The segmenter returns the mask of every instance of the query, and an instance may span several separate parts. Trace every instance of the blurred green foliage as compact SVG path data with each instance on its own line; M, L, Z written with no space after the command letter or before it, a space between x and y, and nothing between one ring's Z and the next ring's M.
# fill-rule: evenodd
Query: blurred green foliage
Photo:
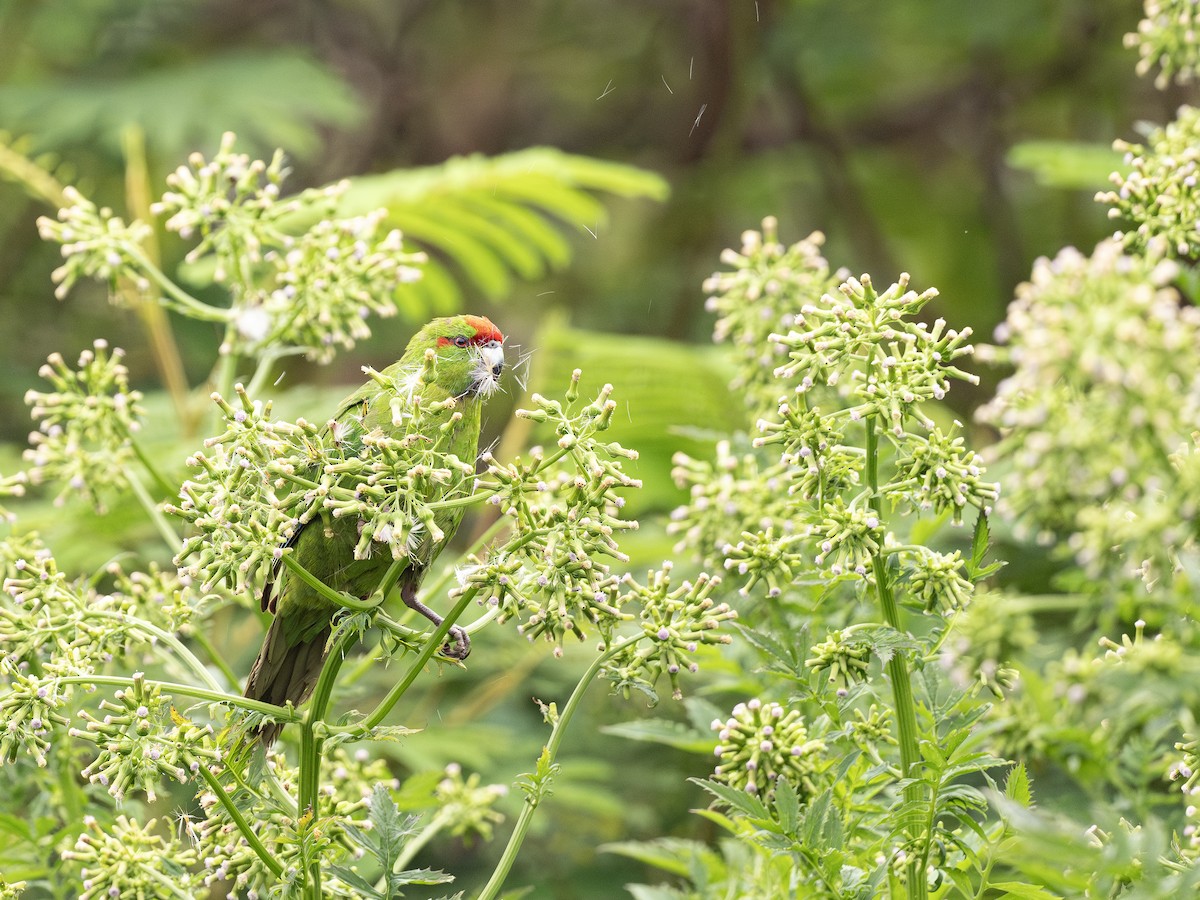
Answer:
M127 207L125 128L141 126L151 183L232 128L257 152L287 147L299 187L358 175L344 202L347 214L385 204L408 235L437 246L439 217L459 229L430 272L430 305L490 313L532 357L529 386L560 385L573 367L616 381L630 409L614 419L614 439L641 450L636 516L673 506L669 458L730 430L744 412L726 390L727 366L717 352L593 332L705 341L712 327L698 286L739 231L770 212L790 235L825 230L830 258L886 275L905 269L943 292L930 309L987 334L1037 257L1069 244L1089 248L1112 228L1092 196L1112 163L1107 144L1140 119L1167 120L1183 89L1156 94L1137 80L1119 37L1137 24L1138 4L1114 0L876 3L822 0L635 3L437 3L348 0L339 4L252 4L213 0L0 1L0 128L101 202ZM706 800L682 778L707 772L703 758L620 738L629 708L597 691L566 749L565 773L511 882L539 884L535 897L612 897L620 884L649 877L637 862L593 850L599 843L704 830L685 810ZM106 308L103 285L79 289L63 304L53 298L49 277L57 253L38 240L33 220L50 208L17 184L0 180L0 308L5 320L0 388L2 437L19 442L30 425L21 397L48 351L75 352L99 335L127 348L134 382L149 383L155 364L134 316ZM587 659L549 662L516 640L497 640L489 630L467 672L447 671L407 722L440 726L389 749L396 768L417 769L457 761L496 780L528 763L544 734L531 697L562 697ZM660 171L672 188L668 203L609 203L609 228L563 233L500 199L521 196L521 150L542 145ZM63 567L94 568L145 540L129 523L72 507L68 517L44 504L23 510L29 525L50 530ZM357 376L359 363L390 363L412 328L402 318L326 372L290 363L286 382L317 381L317 388L288 394L286 415L321 415ZM179 328L185 365L194 384L221 337L209 326L186 322ZM466 848L446 838L432 846L465 880L490 868L491 847ZM245 672L260 630L230 610L212 640L244 649ZM634 540L638 564L655 565L670 548L665 535L650 524ZM453 198L452 179L497 186L497 203L471 207ZM539 149L541 163L558 161L585 190L604 167ZM565 188L570 220L603 217L588 195ZM147 449L177 465L190 443L181 437ZM423 169L462 156L433 191ZM662 196L656 181L630 183L628 194ZM451 722L439 719L442 700L467 701ZM166 239L162 255L174 267L183 248ZM3 447L0 472L14 471L17 452ZM151 396L151 416L168 414L165 398ZM391 676L384 671L362 676L375 690ZM661 715L686 722L688 710L668 706Z

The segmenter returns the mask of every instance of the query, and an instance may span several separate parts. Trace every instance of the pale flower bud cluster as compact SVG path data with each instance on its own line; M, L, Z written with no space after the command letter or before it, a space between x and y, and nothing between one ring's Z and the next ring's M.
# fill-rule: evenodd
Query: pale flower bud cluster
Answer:
M908 584L911 595L927 611L947 615L966 608L974 592L974 584L964 576L964 563L960 550L947 554L924 548L904 554L904 567L908 577Z
M681 535L675 547L676 552L690 551L699 554L706 566L723 566L727 551L747 534L770 530L783 537L795 533L794 510L787 495L788 466L778 463L766 467L755 453L735 451L730 441L722 440L716 443L716 459L712 462L694 459L682 453L674 454L672 476L677 485L689 491L689 501L672 512L668 533Z
M667 674L675 700L683 698L678 676L685 670L694 673L700 668L693 658L700 646L729 644L732 639L722 628L738 616L726 603L717 603L711 596L721 579L702 573L693 581L685 580L672 590L669 563L664 563L663 568L648 573L645 586L627 574L623 580L628 590L624 601L641 603L640 624L646 639L628 646L605 663L605 673L627 696L632 686L653 693L654 685L663 673Z
M954 523L961 524L964 509L969 505L989 515L999 494L998 483L983 481L984 468L976 453L965 446L964 438L954 433L961 424L956 422L954 429L947 433L936 427L926 436L915 434L908 436L896 461L896 472L893 478L882 490L894 500L906 502L916 512L931 510L938 515L949 512Z
M482 457L495 484L490 500L513 523L513 538L489 553L487 561L463 572L461 589L478 589L485 604L502 607L502 618L527 615L518 630L531 640L541 635L559 645L567 633L583 638L589 625L595 626L605 635L628 616L620 610L619 583L608 560L629 561L615 539L620 532L637 528L637 522L619 517L625 502L618 490L639 487L641 483L623 471L622 460L637 458L636 452L599 438L609 426L616 403L611 399L612 385L604 385L593 401L577 409L579 373L577 369L565 396L566 404L537 394L532 395L533 409L517 411L516 415L552 429L557 448L535 447L528 456L505 466L486 453Z
M51 482L60 486L59 503L70 493L79 493L100 509L100 493L106 489L121 490L128 485L127 465L133 458L132 435L139 430L144 411L140 405L142 394L129 388L127 370L123 363L124 351L97 339L92 348L81 353L73 369L60 354L52 354L38 373L52 385L49 391L28 391L24 399L39 427L29 437L30 448L24 451L24 458L29 463L28 480L34 483Z
M108 831L104 831L93 816L85 816L84 823L87 829L81 834L72 848L63 852L62 857L73 868L78 868L84 890L79 896L80 900L117 900L128 898L192 895L199 890L201 876L192 869L198 861L196 850L183 841L175 839L166 827L159 828L155 818L143 825L124 815L118 815ZM164 882L172 887L171 893L164 891Z
M818 302L804 303L789 332L771 337L788 349L788 360L775 370L776 377L797 384L795 392L803 396L819 387L834 388L852 404L844 412L852 422L871 415L878 416L894 439L902 438L911 417L928 430L934 423L919 409L922 401L945 398L951 378L978 384L977 377L951 364L954 360L974 352L968 341L971 329L951 330L941 318L930 325L912 319L938 292L932 288L919 295L908 288L909 274L902 273L897 282L879 294L868 275L848 279L839 286L837 295L825 293Z
M26 667L14 665L6 658L0 665L0 673L4 674L8 683L4 692L0 696L0 759L11 764L21 753L28 753L39 766L45 766L52 741L54 727L62 728L70 724L63 710L69 695L69 689L59 684L54 676L26 674Z
M730 786L769 798L773 796L778 781L788 782L802 802L818 793L816 782L823 769L825 746L823 741L810 737L804 719L798 710L786 710L776 702L764 703L756 698L735 706L728 720L714 720L711 727L717 732L718 744L714 752L721 762L714 770L714 777Z
M446 822L448 832L469 844L477 837L485 842L491 840L494 827L504 821L504 815L495 808L495 802L508 794L508 787L500 784L482 784L480 773L473 773L464 779L460 764L452 763L446 766L444 776L435 788L435 800L438 818Z
M271 405L253 401L239 385L236 407L217 395L213 397L225 415L226 432L205 442L205 450L192 454L187 463L200 471L181 485L179 502L165 509L188 523L193 530L174 560L182 575L196 582L204 592L224 583L235 592L250 590L277 561L281 546L298 526L297 514L287 505L292 493L291 486L274 472L303 469L318 442L317 429L303 422L292 424L271 419Z
M805 667L826 675L828 683L845 689L866 679L871 654L869 644L854 637L854 632L850 629L843 629L828 633L826 640L813 645L810 650L812 656L805 660Z
M1014 366L978 417L1001 430L1001 441L991 452L1009 465L1008 487L1001 503L1039 533L1067 536L1077 562L1094 575L1101 571L1127 579L1136 570L1149 583L1178 567L1183 556L1194 554L1194 508L1200 500L1200 470L1192 438L1200 412L1200 311L1182 301L1171 285L1177 265L1125 254L1116 241L1103 241L1089 258L1073 248L1035 263L1031 280L1021 286L996 337L1006 346L991 349L993 356Z
M1200 255L1200 190L1197 186L1200 175L1200 109L1183 105L1178 111L1175 120L1163 128L1157 128L1147 136L1145 145L1117 140L1113 147L1124 154L1129 173L1115 172L1109 177L1117 190L1097 193L1096 200L1112 205L1108 217L1130 224L1114 234L1114 239L1130 250L1194 260Z
M170 698L162 696L160 686L146 684L144 675L139 672L132 676L132 686L115 691L115 702L105 699L97 707L104 714L99 719L88 710L81 710L79 716L86 723L83 729L71 728L69 736L86 740L96 745L97 755L81 773L92 783L103 785L119 803L129 791L141 791L152 803L156 798L158 785L164 777L184 784L204 760L217 760L211 726L196 726L172 708Z
M39 234L45 240L60 243L64 263L52 273L56 297L63 299L80 277L114 283L118 277L136 270L140 263L139 258L141 245L152 232L148 225L136 220L128 224L106 207L99 208L71 185L62 191L69 205L59 210L57 220L45 216L38 219ZM141 278L139 286L144 289L150 285ZM115 291L110 296L120 296Z
M288 239L280 249L268 251L264 257L272 272L266 289L248 294L246 302L238 307L236 326L240 352L252 352L264 346L280 344L304 348L311 359L328 363L337 348L349 349L372 333L366 321L372 314L387 318L397 312L396 295L399 286L417 281L423 273L418 266L426 260L424 254L403 252L400 231L391 230L381 234L387 211L382 210L360 217L342 220L323 219L295 240Z
M1124 46L1137 49L1140 57L1135 69L1139 75L1144 75L1157 66L1160 70L1155 79L1155 87L1164 91L1172 80L1181 85L1187 85L1194 81L1200 68L1200 6L1193 0L1144 0L1144 17L1137 26L1137 31L1124 36Z
M705 307L718 316L714 329L714 341L731 342L735 349L738 374L733 386L745 390L752 408L772 408L786 389L771 374L782 360L786 349L769 339L770 335L791 325L795 310L805 297L819 295L832 288L836 281L820 251L825 238L819 231L788 247L778 241L776 218L768 217L762 222L762 231L745 231L740 250L726 249L720 260L731 269L715 273L704 282L703 289L709 295Z

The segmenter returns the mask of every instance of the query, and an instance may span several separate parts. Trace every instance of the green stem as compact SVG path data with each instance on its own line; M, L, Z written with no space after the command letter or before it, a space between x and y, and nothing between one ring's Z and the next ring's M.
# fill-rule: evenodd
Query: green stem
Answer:
M188 668L213 691L222 691L223 687L216 681L203 663L173 634L140 618L122 612L102 610L89 610L88 617L105 618L129 624L170 647L174 652L179 660L187 664Z
M185 291L169 278L138 248L124 246L124 250L138 269L160 287L173 306L182 314L191 318L213 322L230 322L234 316L231 310L212 306L204 303Z
M907 660L904 654L896 653L886 663L886 670L892 685L902 774L905 779L915 779L920 762L920 755L915 704ZM880 552L871 559L877 597L885 623L898 631L902 631L899 609L892 586L888 558ZM866 473L871 505L877 517L883 520L883 501L879 489L878 463L879 451L874 414L866 418ZM917 858L908 864L907 892L910 900L923 900L929 895L924 867ZM904 789L905 804L911 806L922 802L923 789L919 783L909 783ZM910 823L904 830L911 837L916 837L916 826Z
M360 724L368 729L378 726L412 684L429 660L442 645L451 627L478 593L476 588L464 592L439 626L432 633L403 679L393 687L378 705Z
M277 878L283 877L284 869L281 863L269 852L252 827L238 809L232 799L206 765L202 763L198 770L251 848Z
M544 749L548 765L553 765L560 747L566 729L579 706L586 691L608 659L632 645L643 639L644 635L636 635L615 643L596 658L582 676L553 726L550 737ZM478 896L476 900L495 900L516 858L527 833L541 798L538 793L528 793L526 799L505 849L490 879Z
M199 628L189 628L187 634L190 639L195 641L204 651L209 658L227 680L229 684L235 686L240 683L240 678L221 654L217 650L205 632Z
M127 471L126 476L133 492L148 514L173 555L177 552L182 543L182 539L174 530L145 487L134 472Z
M278 706L222 691L204 689L185 684L151 679L143 679L142 684L151 687L156 687L172 695L190 696L203 701L219 703L265 714L284 722L297 722L302 720L302 716L295 709ZM66 676L56 679L59 684L108 685L123 687L132 687L135 683L132 678L121 676L90 675L86 676Z
M320 768L324 738L324 718L328 709L336 676L342 665L349 645L357 639L357 632L347 628L339 634L327 655L313 692L313 697L302 723L298 785L298 809L301 816L310 816L308 827L301 830L301 839L307 841L318 813L318 798L320 783ZM314 853L309 860L308 875L305 885L305 896L317 900L321 898L321 870L319 856Z
M132 434L127 431L126 438L142 466L156 484L160 492L169 497L175 495L179 485L173 485L164 478L139 443L134 438Z
M359 612L371 611L379 606L380 600L370 599L363 601L341 592L335 591L311 573L289 553L285 553L281 558L284 565L293 573L324 598L342 607Z

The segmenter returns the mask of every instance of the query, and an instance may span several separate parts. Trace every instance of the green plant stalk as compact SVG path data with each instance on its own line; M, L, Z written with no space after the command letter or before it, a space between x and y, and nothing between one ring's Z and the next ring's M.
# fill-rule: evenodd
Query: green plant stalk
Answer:
M302 715L294 709L247 698L241 695L195 687L191 685L152 679L142 679L144 685L156 687L171 695L189 696L204 701L224 704L249 711L259 712L278 720L290 723L302 721ZM85 676L66 676L55 679L58 684L105 685L121 687L132 687L135 683L133 678L122 676L89 675Z
M896 653L886 663L886 670L893 687L893 699L903 778L914 779L920 760L915 704L908 667L903 654ZM900 613L892 587L887 555L876 553L872 559L872 569L875 579L877 597L885 622L897 631L901 631ZM871 506L878 518L883 519L883 502L879 490L879 448L874 414L865 420L866 444L866 472ZM924 900L928 895L928 887L923 866L918 859L908 864L907 894L910 900ZM905 804L916 804L922 801L922 790L919 784L910 783L904 788ZM904 830L913 837L911 826Z
M349 645L357 639L357 633L351 630L343 630L328 653L318 678L308 710L302 722L298 785L298 812L301 817L310 816L310 828L299 829L302 840L306 841L311 830L311 822L319 815L318 798L320 782L320 768L324 738L324 718L328 709L336 676L342 665ZM321 875L319 858L314 852L309 863L304 896L313 900L321 900Z
M126 471L126 478L130 485L133 492L151 519L172 554L176 553L183 541L174 530L145 487L134 472Z
M188 628L185 635L196 642L231 685L237 686L240 682L240 677L218 651L202 628Z
M646 635L638 634L614 644L596 658L582 676L553 726L550 737L544 749L551 765L557 756L564 734L586 691L608 659L619 652L643 639ZM533 815L540 803L540 797L528 794L505 849L490 878L476 900L495 900L518 854L532 821Z
M129 430L125 430L125 437L138 460L151 478L156 484L160 492L167 496L174 496L178 489L178 485L168 482L161 474L134 436Z
M148 335L158 369L176 412L177 418L186 434L193 423L189 400L189 390L179 348L165 310L156 297L149 297L138 291L128 279L122 279L119 289L136 311ZM150 178L146 152L146 138L142 127L131 123L122 130L121 141L126 163L125 179L127 207L132 217L152 223ZM161 267L161 254L156 230L151 228L143 249L148 257Z
M362 601L347 594L341 593L330 588L310 572L289 553L284 553L281 559L285 566L294 574L325 598L341 607L360 612L370 611L376 609L382 601L373 598Z
M218 780L209 770L206 765L200 764L198 770L229 815L240 832L255 853L277 878L283 875L283 866L267 849Z
M219 691L223 689L203 664L175 635L137 617L121 612L98 610L90 610L88 616L100 618L106 618L129 624L170 647L181 661L187 664L188 668L212 690Z
M369 729L378 726L409 688L434 654L442 645L451 627L478 593L478 589L472 589L464 592L439 626L434 630L403 679L393 687L378 705L362 722L361 726Z

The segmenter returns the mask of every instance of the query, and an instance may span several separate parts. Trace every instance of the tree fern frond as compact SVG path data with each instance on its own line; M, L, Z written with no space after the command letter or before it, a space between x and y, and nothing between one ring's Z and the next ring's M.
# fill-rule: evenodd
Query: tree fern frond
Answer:
M340 215L360 215L382 207L389 211L391 222L404 231L405 237L431 252L425 285L405 287L429 301L434 309L457 308L462 296L455 279L446 277L448 267L491 299L501 298L510 290L514 276L531 281L565 265L570 259L571 246L561 233L564 225L592 234L606 222L607 211L594 192L662 200L669 189L661 176L631 166L573 155L551 148L534 148L491 158L478 155L453 158L440 165L355 178L340 203Z

